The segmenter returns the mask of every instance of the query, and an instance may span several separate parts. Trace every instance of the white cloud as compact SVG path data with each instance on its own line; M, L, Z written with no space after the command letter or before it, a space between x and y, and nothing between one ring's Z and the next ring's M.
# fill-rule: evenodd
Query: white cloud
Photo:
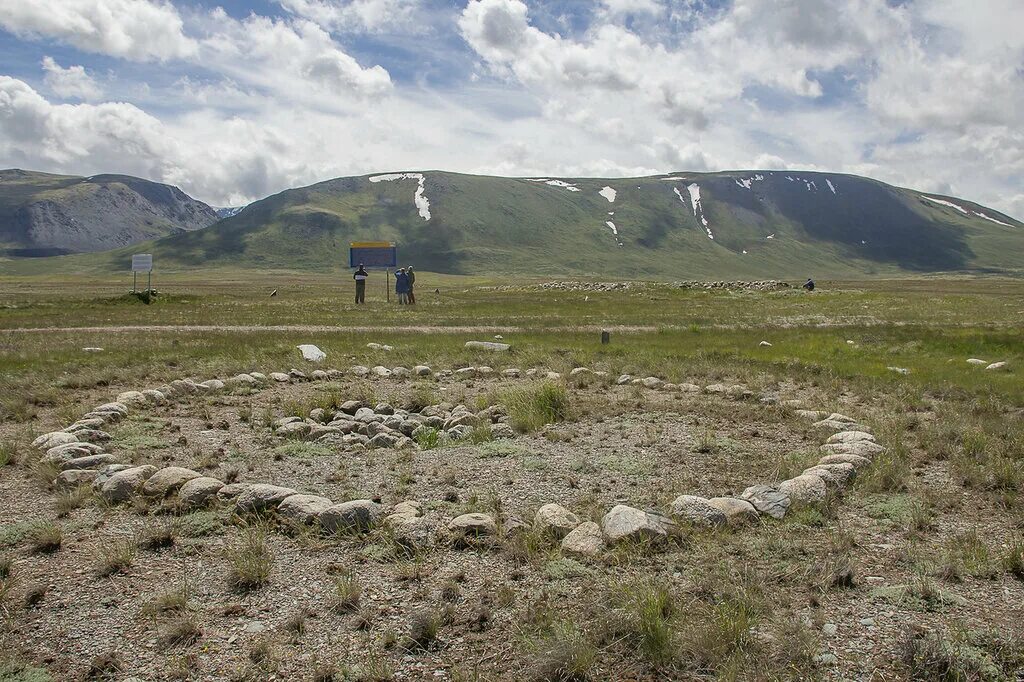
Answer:
M176 8L168 2L157 0L60 0L47 2L31 0L0 0L0 26L13 33L23 36L49 36L87 52L99 53L136 60L162 60L188 57L196 53L196 43L184 34L182 20Z
M96 100L103 96L102 89L94 79L80 65L63 68L50 57L46 56L41 63L45 73L44 81L51 91L61 98L67 99Z
M419 0L278 0L279 4L293 14L315 22L328 29L342 31L363 31L374 32L393 31L399 28L414 28L413 23L414 14L419 6Z

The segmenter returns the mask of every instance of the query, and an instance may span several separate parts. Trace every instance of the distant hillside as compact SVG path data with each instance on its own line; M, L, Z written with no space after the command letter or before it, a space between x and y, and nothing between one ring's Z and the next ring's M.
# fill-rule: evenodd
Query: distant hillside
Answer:
M1024 272L1024 225L990 208L957 198L926 194L851 175L787 171L737 171L705 174L691 173L628 179L501 178L429 171L342 178L270 196L205 230L176 235L146 245L162 268L223 266L329 270L345 266L349 241L380 239L397 241L401 260L424 270L453 273L566 274L626 278L839 277L944 271ZM125 270L129 254L139 248L88 257L90 266Z
M99 175L90 177L64 176L12 169L0 171L0 254L12 257L34 257L109 250L152 239L207 227L218 219L211 207L186 195L177 188L129 176Z

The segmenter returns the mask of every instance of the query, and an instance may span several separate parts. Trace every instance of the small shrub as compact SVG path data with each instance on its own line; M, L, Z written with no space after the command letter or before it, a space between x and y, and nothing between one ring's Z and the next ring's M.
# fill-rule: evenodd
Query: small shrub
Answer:
M142 611L143 615L152 617L174 612L184 612L188 606L189 591L187 586L162 593L155 597L142 607Z
M562 422L568 419L570 414L570 401L565 387L551 382L546 382L536 386L522 387L508 390L501 397L511 424L517 430L523 432L535 431L547 424Z
M32 476L39 484L48 489L52 486L53 482L61 472L60 466L54 462L35 461L31 467L31 472Z
M137 544L130 540L113 542L108 545L100 545L100 558L97 564L96 571L99 576L103 577L126 571L133 563L137 553Z
M1002 638L997 633L959 629L942 635L917 626L912 628L900 645L901 659L907 669L909 679L923 682L927 681L958 682L969 680L996 680L1011 679L1024 663L1024 651L1015 641Z
M180 517L175 520L173 528L178 535L185 537L203 537L218 533L224 529L224 516L221 512L213 511L198 511Z
M107 652L96 656L91 659L86 675L86 679L94 679L101 680L116 679L116 676L122 673L124 668L119 656L114 652Z
M63 539L62 529L58 524L46 521L46 522L36 522L27 534L33 550L38 553L51 553L56 551L61 547Z
M185 646L195 643L202 635L202 629L194 617L188 614L182 614L160 628L158 643L162 646Z
M175 543L175 529L172 524L164 523L148 525L143 531L138 544L143 548L149 550L157 550L172 547Z
M259 588L268 582L273 566L274 556L267 544L266 531L258 527L243 530L242 537L227 549L227 557L230 564L229 582L238 589L247 590Z
M402 648L411 651L428 649L437 639L440 626L440 619L437 613L427 610L421 610L413 614L410 620L409 631L402 643Z
M441 447L447 442L447 436L439 429L427 427L419 431L416 435L414 439L418 445L423 450L429 450Z
M597 652L593 643L574 625L564 621L555 624L550 634L533 645L532 662L530 666L530 679L542 682L576 682L589 679L589 675L595 664Z
M1023 581L1024 579L1024 542L1018 541L1013 543L1008 547L1003 556L1001 562L1004 571ZM4 577L1 573L0 577Z
M15 465L18 461L18 456L19 452L17 443L12 440L4 440L0 442L0 468L10 465Z
M13 563L13 557L6 555L0 555L0 579L6 579L10 576Z
M362 592L362 587L353 571L345 571L334 579L334 592L332 597L334 608L339 611L346 612L353 611L358 607Z
M90 486L83 485L67 491L62 491L57 494L55 505L55 510L59 519L68 516L73 510L83 507L92 497L92 490Z
M31 608L40 603L44 599L48 589L46 585L38 583L36 583L29 586L26 590L23 600L25 608Z
M281 625L281 629L287 634L293 643L297 641L306 631L307 621L312 612L303 607L298 609L290 614Z

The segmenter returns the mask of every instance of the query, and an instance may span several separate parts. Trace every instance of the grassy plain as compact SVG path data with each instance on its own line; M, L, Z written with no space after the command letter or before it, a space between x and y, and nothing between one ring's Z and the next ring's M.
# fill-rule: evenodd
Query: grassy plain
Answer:
M409 679L503 679L830 679L1013 680L1024 662L1024 497L1024 333L1024 282L1001 279L931 279L819 283L819 291L694 290L653 283L617 290L545 288L542 281L419 275L420 304L408 309L373 299L363 308L351 304L351 284L340 277L216 271L160 276L158 302L147 306L125 295L125 278L0 278L0 455L13 464L0 468L11 502L0 517L0 597L9 670L51 667L56 680L76 669L44 634L52 600L34 586L74 582L91 560L127 593L179 584L175 560L226 565L223 585L200 570L159 606L138 606L146 627L175 646L147 657L162 679L187 679L203 655L238 666L230 679L391 679L398 669ZM327 365L539 367L564 374L576 366L696 384L743 383L755 391L804 400L808 407L855 413L888 446L842 498L743 533L694 530L670 549L616 547L595 564L573 560L530 533L496 548L438 549L396 559L386 538L283 537L216 511L171 518L184 538L162 555L109 541L111 527L151 534L163 517L54 494L37 482L26 440L75 419L86 405L186 376L201 378L302 367L298 343L315 343L328 354ZM817 454L810 429L784 409L702 395L682 400L581 380L568 380L568 420L505 444L485 442L377 457L373 464L314 445L281 445L256 423L360 394L414 403L437 387L343 383L311 396L299 386L267 403L232 395L116 426L115 443L130 443L138 461L212 467L214 477L241 470L243 480L322 480L328 495L382 492L386 500L421 499L436 512L514 510L528 520L534 501L564 501L584 517L600 516L619 495L655 506L696 485L725 487L731 472L781 477L796 474ZM288 607L293 565L301 584L321 575L338 606L307 621L308 612ZM250 424L238 448L215 456L192 443L223 418ZM232 608L282 621L281 629L261 637L242 636L222 611ZM504 389L477 384L451 387L478 407L509 399ZM507 355L468 351L462 344L499 334L514 348ZM221 632L243 637L245 655L223 654ZM1007 371L990 371L965 362L970 357L1007 362ZM83 600L99 605L103 592L81 576ZM236 595L240 565L254 586L252 596ZM190 443L179 447L165 429L173 421ZM381 584L401 606L379 609ZM369 342L393 345L392 352L367 349ZM610 345L600 344L600 329L612 330Z

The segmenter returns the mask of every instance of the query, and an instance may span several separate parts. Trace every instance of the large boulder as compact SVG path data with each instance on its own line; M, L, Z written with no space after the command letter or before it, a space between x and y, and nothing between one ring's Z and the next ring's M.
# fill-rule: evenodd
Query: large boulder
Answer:
M667 538L668 532L661 518L644 511L624 505L617 505L602 517L601 528L606 538L613 543L625 540L648 540L659 541Z
M605 548L606 544L604 534L598 524L592 521L588 521L579 525L565 536L562 540L561 545L562 552L568 555L585 558L591 558L599 555Z
M535 527L543 534L556 540L561 540L580 524L580 519L573 513L560 505L553 503L549 503L540 507L536 513L534 520Z
M777 487L765 485L756 485L746 488L741 495L741 498L751 503L759 513L778 519L783 518L790 505L790 498L784 493L779 491Z
M161 469L148 478L143 487L143 493L149 496L162 498L177 490L187 481L202 477L199 473L193 470L181 467L172 466Z
M748 501L743 499L727 497L716 497L708 499L708 504L724 514L730 526L741 526L758 522L760 515L756 508Z
M805 504L811 504L823 502L827 496L827 486L822 478L813 474L805 473L791 479L785 480L778 484L777 488L779 492L787 496L790 501Z
M143 465L122 470L115 473L105 480L99 491L100 495L109 502L119 502L126 501L140 493L147 479L157 471L156 467L151 465Z
M205 506L216 497L218 493L226 485L221 481L211 477L202 476L185 481L178 490L178 496L179 504L186 510L198 508Z
M298 524L310 524L318 518L321 513L333 505L333 501L325 497L307 494L295 494L284 499L277 507L277 513L282 517Z
M294 489L268 484L253 484L236 498L236 509L240 512L258 513L276 508L284 499L297 493Z
M671 511L674 516L696 525L714 527L725 526L728 522L728 518L721 510L710 504L708 500L702 497L690 495L679 495L671 504Z
M381 505L370 500L363 499L350 501L331 506L320 512L318 519L321 526L329 532L342 532L367 530L374 526L380 519L383 513Z

